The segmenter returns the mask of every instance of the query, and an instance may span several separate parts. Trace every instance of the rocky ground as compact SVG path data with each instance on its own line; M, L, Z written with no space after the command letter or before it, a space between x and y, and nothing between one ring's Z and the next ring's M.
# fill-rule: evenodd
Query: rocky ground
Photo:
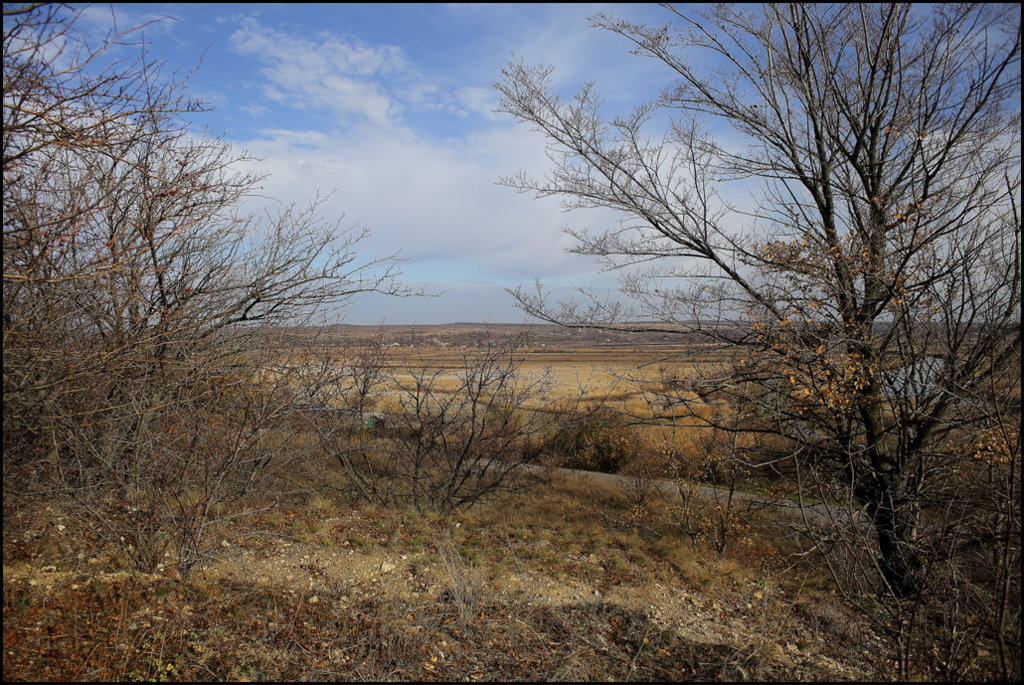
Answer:
M30 559L22 538L5 539L5 679L316 680L330 679L475 680L858 680L879 677L883 645L813 581L796 583L797 574L778 559L756 560L752 542L742 558L720 557L692 544L659 539L599 511L593 492L534 497L532 508L499 503L467 515L444 518L368 507L348 508L319 498L308 505L277 509L255 526L213 539L211 563L183 582L169 566L152 575L116 570L102 553L46 564L46 553ZM73 526L56 518L36 538L48 537L51 549L73 550Z

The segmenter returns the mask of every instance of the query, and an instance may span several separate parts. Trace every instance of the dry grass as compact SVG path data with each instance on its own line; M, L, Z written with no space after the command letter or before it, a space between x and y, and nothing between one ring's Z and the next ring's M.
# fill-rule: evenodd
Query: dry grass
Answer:
M620 429L634 456L627 485L589 478L555 478L550 487L496 499L451 517L355 504L340 495L346 490L342 475L314 458L274 481L273 508L240 501L209 532L219 558L184 583L167 567L152 575L123 573L116 549L92 550L87 535L55 509L5 518L5 680L606 680L853 679L877 674L859 652L861 627L828 609L824 594L803 589L798 610L784 583L771 584L783 564L774 539L752 533L737 537L724 556L681 528L679 504L646 486L648 475L672 470L665 460L694 449L704 432L700 421L716 408L693 401L674 410L678 423ZM649 381L666 349L530 349L524 367L527 377L551 366L556 380L555 411L607 411L650 418L655 411L637 387L620 379L639 368ZM441 393L456 391L461 351L417 348L392 362L402 384L424 368L446 370L436 386ZM377 410L398 411L399 389L378 399ZM711 515L695 499L687 515ZM812 637L790 649L804 632ZM847 630L846 644L835 642Z
M647 616L600 600L562 608L542 607L531 610L499 600L478 603L468 619L460 613L460 605L441 602L431 607L418 607L401 617L377 599L361 600L340 614L334 607L345 591L317 596L223 582L187 586L179 583L137 578L123 578L86 582L46 602L19 583L11 583L8 591L19 599L4 607L38 633L56 633L56 638L27 638L5 646L4 678L30 677L47 680L171 681L176 680L399 680L432 681L490 680L675 680L682 674L701 679L712 679L738 659L733 646L689 640L653 625ZM79 616L73 627L62 617L69 612ZM37 659L27 656L40 645L46 645Z
M639 346L624 348L576 347L528 348L521 351L523 362L520 372L523 382L530 382L547 373L554 385L549 395L529 399L523 407L539 411L574 412L582 414L602 411L639 421L655 419L661 424L640 426L633 430L636 437L647 444L677 451L692 450L704 432L707 420L724 409L704 403L693 393L678 393L679 403L669 407L659 406L655 398L646 391L649 386L657 387L664 374L684 376L698 365L720 362L720 358L697 347ZM391 362L397 383L402 388L411 388L414 374L427 370L442 372L433 385L434 390L441 394L456 392L459 386L458 373L465 361L466 349L428 348L399 348ZM399 411L402 390L393 387L376 404L381 411Z
M77 559L72 548L80 538L50 526L21 547L17 572L4 571L5 680L599 680L834 679L870 675L869 671L838 663L848 655L826 642L844 620L817 606L796 613L781 588L767 589L774 563L720 557L672 534L669 505L653 500L639 517L628 492L615 484L583 479L558 479L552 486L521 498L498 500L451 518L366 506L354 508L321 493L220 529L225 541L220 560L186 584L169 572L153 575L119 573L112 558L100 565ZM59 539L66 564L42 569ZM811 636L799 652L787 648L804 632Z

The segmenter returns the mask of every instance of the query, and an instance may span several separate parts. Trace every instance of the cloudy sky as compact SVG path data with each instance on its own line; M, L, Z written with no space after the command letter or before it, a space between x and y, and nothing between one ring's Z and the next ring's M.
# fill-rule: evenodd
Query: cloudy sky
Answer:
M261 159L260 168L270 173L262 193L280 203L304 202L316 194L329 196L321 211L328 218L344 216L344 224L369 228L373 235L360 248L367 259L399 252L405 280L440 294L428 299L366 298L349 306L344 319L352 323L438 323L454 321L523 321L503 288L542 279L557 295L575 286L611 287L615 280L584 257L566 254L562 227L613 227L618 217L594 212L563 212L555 199L539 200L498 185L499 178L525 170L538 177L548 166L541 137L495 110L498 99L492 85L509 59L555 66L554 84L568 95L589 79L595 81L610 111L623 111L656 95L668 76L664 67L630 54L625 39L589 26L588 17L600 11L646 23L663 23L668 13L648 5L334 4L140 4L87 6L79 28L103 35L115 20L120 29L168 16L144 30L147 51L169 71L198 69L190 80L190 90L214 108L195 119L197 132L202 127Z

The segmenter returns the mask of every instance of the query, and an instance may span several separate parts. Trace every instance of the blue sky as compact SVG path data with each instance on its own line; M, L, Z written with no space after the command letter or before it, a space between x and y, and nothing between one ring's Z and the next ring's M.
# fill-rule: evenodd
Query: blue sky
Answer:
M523 170L540 177L548 166L542 138L506 115L494 113L498 98L491 85L510 58L556 66L554 85L568 94L593 79L611 111L623 111L656 95L670 77L663 66L630 54L625 39L589 26L588 17L600 11L653 24L667 20L667 12L653 5L497 4L138 4L85 6L79 29L103 36L115 20L119 29L170 16L144 29L149 56L170 71L198 69L189 82L191 91L215 109L194 119L196 132L203 128L261 159L258 167L270 173L261 193L279 203L304 203L315 194L328 195L321 214L373 231L359 251L367 258L400 252L404 280L444 294L426 299L365 298L348 306L344 320L351 323L440 323L454 321L523 321L503 288L544 280L556 294L568 293L572 286L613 287L615 278L599 272L588 258L566 254L562 226L611 227L619 218L597 211L564 213L555 199L538 200L497 185L498 179Z

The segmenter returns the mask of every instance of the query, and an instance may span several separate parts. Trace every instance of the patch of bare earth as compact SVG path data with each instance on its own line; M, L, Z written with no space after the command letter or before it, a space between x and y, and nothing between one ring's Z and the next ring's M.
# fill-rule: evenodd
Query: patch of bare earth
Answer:
M264 531L222 535L214 543L215 559L185 583L169 567L153 575L113 570L92 556L59 567L34 558L4 565L5 680L698 680L855 680L871 676L862 638L840 612L795 603L773 582L716 562L694 575L700 556L695 550L689 575L661 559L624 556L625 536L589 539L577 529L568 537L514 520L503 528L492 523L499 514L445 519L369 508L344 512L305 507L279 513Z

